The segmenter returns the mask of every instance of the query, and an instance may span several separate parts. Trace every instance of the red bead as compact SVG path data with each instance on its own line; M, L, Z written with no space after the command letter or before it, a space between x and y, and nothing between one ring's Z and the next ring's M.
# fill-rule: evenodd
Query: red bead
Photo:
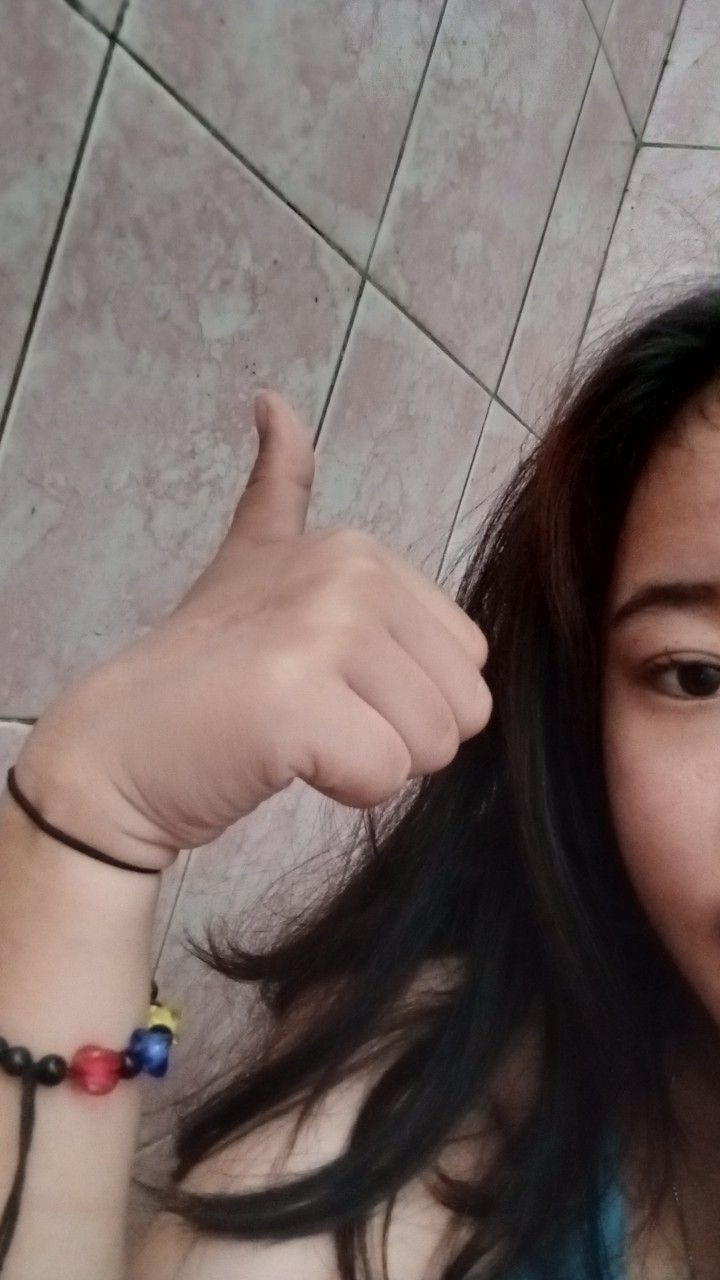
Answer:
M94 1045L85 1045L78 1049L71 1061L69 1069L69 1076L73 1084L83 1091L93 1094L107 1094L115 1088L120 1078L122 1063L122 1056L119 1052Z

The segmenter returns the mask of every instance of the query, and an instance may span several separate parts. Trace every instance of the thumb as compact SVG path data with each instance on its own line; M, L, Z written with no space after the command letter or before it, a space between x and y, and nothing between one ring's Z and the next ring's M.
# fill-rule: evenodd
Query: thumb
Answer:
M258 454L244 490L237 504L225 542L230 542L236 537L245 537L258 542L278 540L304 532L314 475L315 462L312 435L287 402L277 393L266 390L256 392L254 400L255 422L259 438Z

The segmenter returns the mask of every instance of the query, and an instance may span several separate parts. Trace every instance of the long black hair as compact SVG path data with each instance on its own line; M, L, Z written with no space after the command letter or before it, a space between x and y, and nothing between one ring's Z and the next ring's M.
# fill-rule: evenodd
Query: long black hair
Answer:
M326 998L278 1055L263 1055L182 1118L175 1134L175 1163L169 1188L144 1187L161 1205L209 1235L274 1240L331 1231L342 1280L374 1279L366 1247L370 1212L385 1205L385 1240L395 1197L411 1177L432 1167L450 1133L467 1117L492 1116L501 1139L498 1157L476 1182L453 1179L438 1167L434 1192L470 1233L440 1280L460 1280L497 1245L501 1249L487 1277L502 1277L511 1266L547 1257L567 1230L580 1230L588 1276L603 1276L602 1239L594 1224L608 1132L617 1135L620 1156L642 1148L650 1215L668 1190L677 1132L665 1066L668 1048L681 1045L698 1012L696 999L642 910L625 870L611 818L600 748L605 609L618 536L633 490L653 448L677 431L680 413L720 372L720 283L711 281L627 323L567 374L540 435L490 509L470 551L455 600L484 631L490 648L484 675L494 698L490 722L439 772L413 781L382 811L365 810L347 843L353 871L260 954L209 930L207 947L190 939L193 954L230 979L257 984L265 1007L279 1017L321 985ZM233 1196L200 1195L175 1185L205 1156L300 1100L304 1119L332 1085L389 1050L389 1065L363 1100L347 1150L326 1165L284 1184ZM533 1103L511 1121L493 1103L492 1086L523 1033L534 1033L539 1047ZM448 959L458 977L444 992L403 1006L399 997L423 964Z

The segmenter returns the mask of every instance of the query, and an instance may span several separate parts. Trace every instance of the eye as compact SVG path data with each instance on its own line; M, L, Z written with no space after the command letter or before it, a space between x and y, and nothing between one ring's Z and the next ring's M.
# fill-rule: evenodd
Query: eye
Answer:
M720 666L706 662L694 661L670 661L654 664L649 670L649 679L654 687L660 687L660 677L670 673L678 672L677 682L687 695L683 700L700 699L707 699L720 690ZM665 681L665 688L661 688L661 692L669 692L668 687L669 681Z

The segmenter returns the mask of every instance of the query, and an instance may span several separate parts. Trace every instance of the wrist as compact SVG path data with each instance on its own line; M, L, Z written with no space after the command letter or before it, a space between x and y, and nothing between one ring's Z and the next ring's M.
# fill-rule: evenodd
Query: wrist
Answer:
M111 1047L136 1024L147 1004L152 966L153 930L161 877L136 875L99 863L59 843L36 828L5 789L0 796L0 967L2 986L0 1034L13 1043L23 1043L36 1058L46 1052L71 1053L82 1043L102 1043ZM42 1010L40 1019L32 1011Z
M14 765L14 777L21 794L46 822L68 836L129 865L127 869L114 866L73 848L44 831L9 792L5 774L0 779L3 807L12 806L28 825L70 859L83 865L90 863L116 877L123 875L135 881L154 882L159 876L132 872L133 866L159 872L172 864L179 851L143 837L140 820L116 789L95 766L90 752L84 749L82 733L73 734L71 724L64 728L57 717L48 715L39 720L26 738Z

